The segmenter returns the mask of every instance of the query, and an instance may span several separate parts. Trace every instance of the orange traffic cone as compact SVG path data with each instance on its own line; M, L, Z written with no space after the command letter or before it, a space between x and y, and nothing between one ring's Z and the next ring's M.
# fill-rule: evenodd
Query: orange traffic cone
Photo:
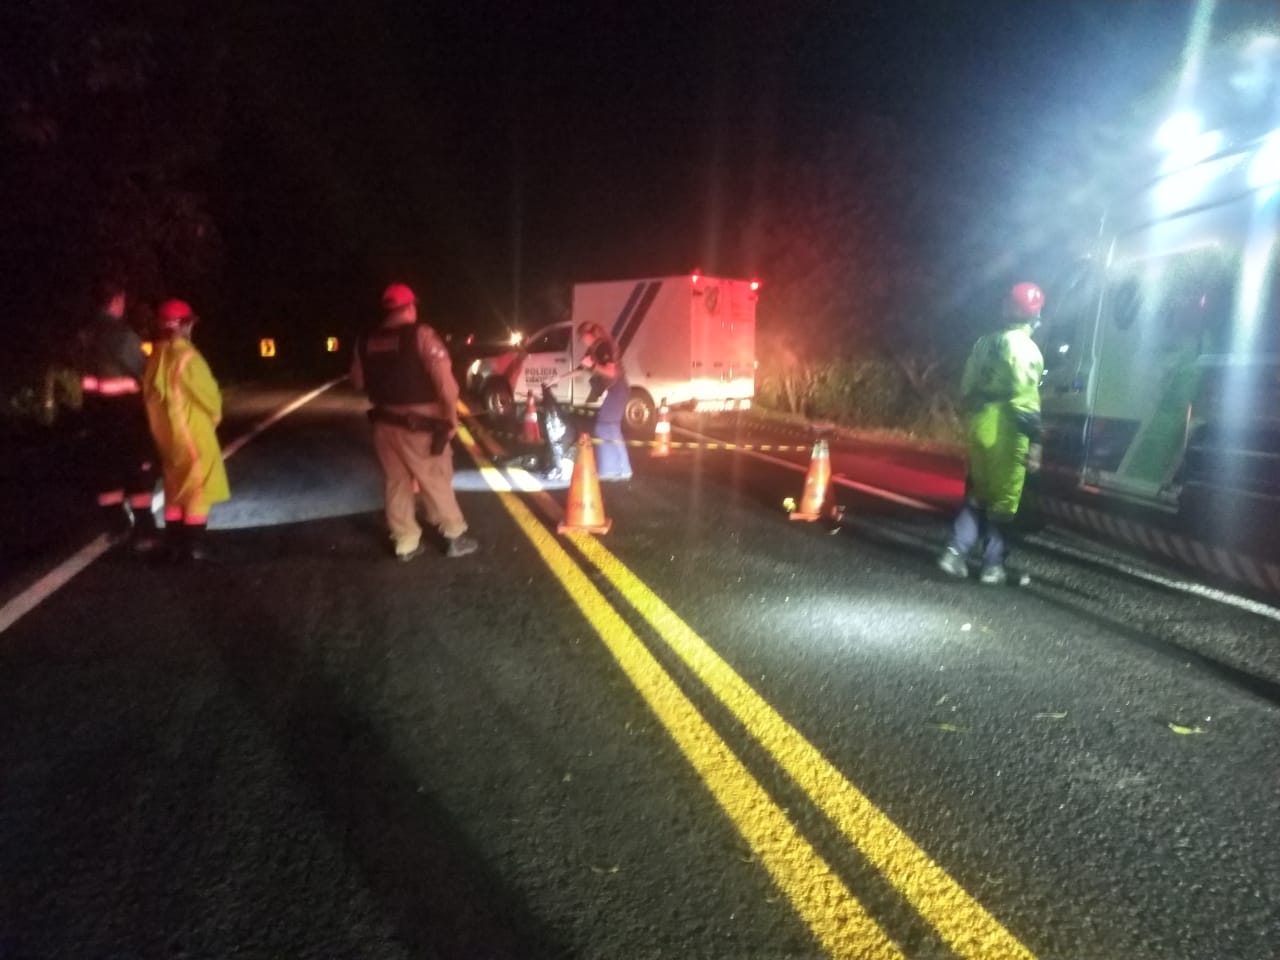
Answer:
M527 402L523 421L522 440L529 444L541 444L543 440L542 433L540 429L536 405L532 391L528 391Z
M592 440L589 434L584 433L579 436L578 452L570 483L565 519L558 526L558 532L587 532L599 534L608 533L612 523L604 514Z
M652 458L664 458L670 456L671 427L667 402L664 397L658 409L658 415L654 430L655 440L652 452Z
M806 474L804 488L799 505L790 515L791 520L815 521L821 517L834 515L834 503L831 497L831 470L828 443L824 437L815 441L811 456L811 461Z

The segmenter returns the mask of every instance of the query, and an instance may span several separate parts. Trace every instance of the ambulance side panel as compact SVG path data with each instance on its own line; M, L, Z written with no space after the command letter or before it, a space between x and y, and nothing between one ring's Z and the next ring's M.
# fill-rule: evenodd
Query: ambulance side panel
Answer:
M695 285L687 275L673 277L575 285L573 311L575 325L591 319L602 324L618 343L631 388L646 391L655 403L665 400L672 405L695 403L714 409L732 402L737 406L747 406L754 393L755 329L755 295L747 282L701 277ZM586 394L585 384L580 391L575 385L575 403Z
M690 348L690 295L686 283L669 278L576 285L574 289L574 323L592 320L601 323L619 345L630 386L647 390L656 402L666 395L671 403L683 402L689 392Z

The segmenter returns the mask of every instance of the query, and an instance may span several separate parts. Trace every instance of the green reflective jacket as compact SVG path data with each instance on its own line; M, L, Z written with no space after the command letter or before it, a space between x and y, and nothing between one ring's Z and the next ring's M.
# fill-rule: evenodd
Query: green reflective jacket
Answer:
M975 345L967 361L962 381L961 392L968 417L969 493L996 518L1009 519L1017 512L1025 479L1025 464L1030 440L1028 434L1037 431L1040 406L1039 385L1043 372L1043 357L1032 339L1030 324L1019 324L982 337Z

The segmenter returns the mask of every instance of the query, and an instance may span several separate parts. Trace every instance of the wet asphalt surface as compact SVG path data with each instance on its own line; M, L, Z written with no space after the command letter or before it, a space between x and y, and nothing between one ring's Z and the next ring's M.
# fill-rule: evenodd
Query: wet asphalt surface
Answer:
M235 499L215 514L217 563L176 567L140 562L115 549L0 637L0 957L681 957L821 957L812 936L536 551L459 451L458 496L482 549L470 558L392 562L379 511L380 488L359 400L339 387L257 437L228 463ZM632 483L602 488L613 530L601 541L898 826L1039 958L1271 959L1280 940L1280 687L1278 621L1121 576L1106 568L1027 546L1017 555L1031 585L991 589L949 580L931 567L943 520L843 490L844 524L789 522L780 502L799 493L800 473L725 451L681 451L661 462L635 450ZM632 609L595 579L701 712L909 958L955 956ZM283 398L249 391L238 398L228 436Z

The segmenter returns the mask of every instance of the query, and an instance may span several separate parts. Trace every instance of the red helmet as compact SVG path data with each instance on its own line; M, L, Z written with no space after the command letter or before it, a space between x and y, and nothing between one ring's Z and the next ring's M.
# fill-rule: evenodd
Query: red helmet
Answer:
M1044 293L1036 284L1029 282L1021 282L1012 287L1008 300L1008 306L1012 314L1019 317L1030 319L1038 317L1044 305L1045 299Z
M416 297L412 289L403 283L393 283L386 288L383 293L381 303L384 310L389 312L401 309L417 302Z
M169 299L160 304L157 310L157 320L163 330L175 330L189 320L194 319L194 314L191 307L184 301L177 299Z

